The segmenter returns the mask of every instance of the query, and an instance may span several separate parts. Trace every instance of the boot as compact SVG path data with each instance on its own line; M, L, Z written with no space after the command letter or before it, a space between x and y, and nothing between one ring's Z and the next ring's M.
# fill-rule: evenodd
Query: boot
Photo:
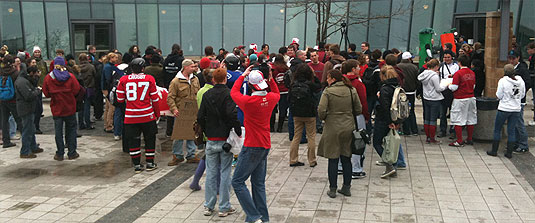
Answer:
M346 196L351 196L351 194L350 190L351 186L349 185L343 185L341 189L337 191L339 192L337 193L340 193Z
M182 159L181 157L180 159L178 158L174 155L173 154L173 158L172 160L168 162L168 166L175 166L184 161L183 157Z
M284 120L279 120L278 123L277 132L280 133L282 132L283 124L284 124Z
M335 198L336 196L336 189L338 188L334 187L330 187L329 192L328 190L327 195L331 198Z
M501 142L498 141L493 141L492 145L492 149L488 151L487 150L487 155L492 156L497 156L497 152L499 147L499 143Z
M512 158L512 153L516 143L514 143L508 142L507 145L507 149L504 155L506 157L510 159Z

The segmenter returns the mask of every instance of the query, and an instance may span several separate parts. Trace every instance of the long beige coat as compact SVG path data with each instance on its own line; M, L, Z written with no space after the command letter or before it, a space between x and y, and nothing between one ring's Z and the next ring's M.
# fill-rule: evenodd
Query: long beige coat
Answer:
M178 110L179 112L179 118L175 118L175 121L173 131L171 138L174 140L176 139L189 140L193 140L194 138L193 124L197 117L197 113L196 96L200 88L200 84L198 78L193 75L189 82L185 79L183 79L176 77L171 81L169 88L169 93L167 99L167 103L171 112ZM187 101L195 104L188 107L191 109L180 110L184 105Z
M325 121L323 133L318 148L318 155L330 159L335 159L341 156L351 157L351 151L350 146L352 139L352 132L355 128L354 119L352 115L352 105L350 91L353 95L353 104L355 112L355 115L360 115L362 111L362 107L357 93L354 88L349 89L344 83L340 81L333 84L325 89L322 94L318 108L319 118Z

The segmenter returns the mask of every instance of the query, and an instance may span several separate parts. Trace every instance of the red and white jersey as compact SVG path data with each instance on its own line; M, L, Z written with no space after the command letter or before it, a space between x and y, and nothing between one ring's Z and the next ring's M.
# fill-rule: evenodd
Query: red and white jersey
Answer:
M132 74L123 76L119 81L116 92L118 102L126 102L124 123L127 124L144 123L152 121L159 117L159 108L158 104L159 98L156 88L155 79L150 75L141 74Z
M167 103L168 91L166 88L164 88L157 86L157 90L159 99L158 103L159 101L160 116L174 116L170 111Z

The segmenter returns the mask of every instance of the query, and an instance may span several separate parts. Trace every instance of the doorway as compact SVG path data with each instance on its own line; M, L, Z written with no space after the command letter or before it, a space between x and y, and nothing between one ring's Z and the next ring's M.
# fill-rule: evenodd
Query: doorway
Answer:
M464 36L466 41L470 44L474 44L476 42L480 42L484 47L485 43L485 34L486 18L484 13L482 14L476 13L478 14L471 14L455 15L455 26L460 35Z
M74 51L75 58L77 58L80 53L86 53L89 45L95 45L97 50L97 57L100 52L107 53L115 47L114 38L113 21L100 21L96 22L86 21L71 21L72 27L72 44Z

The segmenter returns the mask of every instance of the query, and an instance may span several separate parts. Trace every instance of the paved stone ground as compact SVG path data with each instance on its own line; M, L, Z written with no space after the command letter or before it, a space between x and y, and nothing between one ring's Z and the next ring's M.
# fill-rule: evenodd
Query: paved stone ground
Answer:
M533 172L533 166L518 169L516 161L522 159L527 163L535 161L532 154L518 155L512 160L501 157L490 157L484 154L489 144L453 148L446 145L428 145L423 142L424 137L403 137L408 169L399 171L398 177L385 180L378 178L383 169L372 164L380 158L369 147L364 167L369 177L352 181L352 197L337 196L334 200L326 196L327 183L327 159L319 158L317 167L311 168L307 166L294 168L288 166L289 141L286 134L273 134L271 151L268 160L267 190L271 222L535 222L535 192L527 181L531 181L522 171ZM159 138L156 159L161 168L153 172L133 173L128 155L121 152L120 144L102 130L102 122L97 122L97 129L90 131L81 131L83 137L78 139L80 158L76 160L59 162L52 159L55 149L53 130L49 107L45 105L45 117L42 122L45 134L36 136L45 151L35 159L23 160L18 158L20 141L15 141L19 146L0 150L0 222L133 222L164 222L243 222L245 216L234 195L230 200L239 213L225 218L202 216L204 191L192 192L188 187L195 166L185 164L175 168L164 166L169 159L170 143L166 138ZM301 145L301 160L305 160L306 146ZM419 106L416 114L422 114ZM533 137L529 142L533 146ZM526 115L527 120L533 116Z

